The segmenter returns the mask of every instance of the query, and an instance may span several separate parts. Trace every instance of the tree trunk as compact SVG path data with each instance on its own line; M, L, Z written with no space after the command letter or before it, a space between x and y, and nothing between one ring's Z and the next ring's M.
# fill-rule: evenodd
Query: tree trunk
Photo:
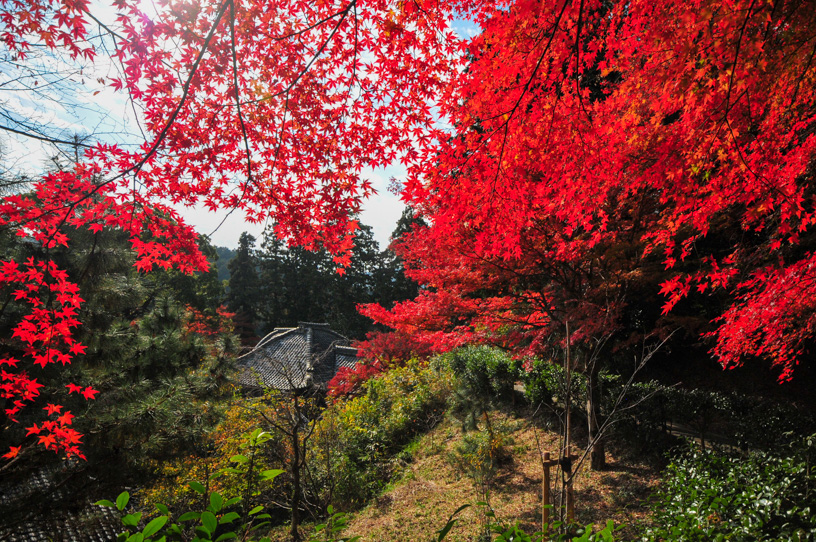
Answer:
M291 520L290 535L293 542L298 542L301 540L299 530L299 504L301 490L300 483L300 453L299 432L300 414L297 394L295 396L293 414L295 418L291 435L293 440L291 442L293 451L292 464L292 484L291 511Z
M596 359L590 365L587 376L587 398L586 409L588 424L588 438L590 443L599 436L599 424L598 415L601 400L599 376L600 366ZM603 438L599 438L594 444L591 444L590 455L590 465L592 470L602 470L606 467L605 456L605 446Z

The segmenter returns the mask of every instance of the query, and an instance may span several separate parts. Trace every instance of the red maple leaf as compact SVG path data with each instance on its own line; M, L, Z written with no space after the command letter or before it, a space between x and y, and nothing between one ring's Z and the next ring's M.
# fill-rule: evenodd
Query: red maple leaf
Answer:
M20 445L16 447L15 446L11 446L9 452L5 454L2 455L2 458L7 459L12 459L16 457L19 453L21 449Z
M76 417L70 413L72 412L66 411L62 416L58 417L56 421L60 424L63 425L71 425L72 421L72 419Z
M81 393L82 389L82 387L72 383L70 383L65 386L68 388L68 392L71 393Z
M94 398L94 396L100 392L98 390L94 390L91 386L85 388L82 392L83 397L87 400L95 399Z
M39 443L45 447L50 448L54 446L56 442L56 435L52 433L53 434L43 435L39 437Z

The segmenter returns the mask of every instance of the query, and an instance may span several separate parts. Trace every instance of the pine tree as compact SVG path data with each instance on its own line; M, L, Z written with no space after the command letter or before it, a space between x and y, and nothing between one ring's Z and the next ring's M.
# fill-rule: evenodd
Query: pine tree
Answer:
M260 284L257 271L258 265L258 259L255 254L254 246L256 241L254 237L245 231L239 238L239 244L235 258L229 262L228 267L230 273L229 288L226 298L226 304L229 310L235 313L235 326L243 345L248 346L254 345L258 339L255 328L257 324L260 292Z

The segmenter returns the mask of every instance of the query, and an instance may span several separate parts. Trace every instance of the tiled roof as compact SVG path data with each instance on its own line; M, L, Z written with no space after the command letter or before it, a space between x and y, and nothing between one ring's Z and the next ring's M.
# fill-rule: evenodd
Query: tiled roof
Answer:
M68 462L41 467L22 479L0 484L0 533L0 539L4 542L107 542L115 540L122 527L117 513L108 508L81 502L85 497L79 497L58 482L58 478L64 478L75 465ZM36 507L37 501L57 505L56 509Z
M327 323L301 323L295 328L277 328L263 338L253 350L238 359L239 374L238 380L242 385L252 387L267 387L283 390L295 390L308 388L312 386L325 387L340 367L353 367L357 361L357 350L348 345L348 339L330 329Z

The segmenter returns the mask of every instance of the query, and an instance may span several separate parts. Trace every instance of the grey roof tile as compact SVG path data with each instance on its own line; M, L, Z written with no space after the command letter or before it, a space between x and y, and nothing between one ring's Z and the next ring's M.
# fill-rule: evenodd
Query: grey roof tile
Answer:
M301 322L297 328L277 328L263 338L253 350L238 359L239 374L238 383L250 387L268 387L287 391L303 389L313 386L324 387L333 377L339 367L353 367L357 359L357 350L348 345L348 339L330 329L328 324Z

